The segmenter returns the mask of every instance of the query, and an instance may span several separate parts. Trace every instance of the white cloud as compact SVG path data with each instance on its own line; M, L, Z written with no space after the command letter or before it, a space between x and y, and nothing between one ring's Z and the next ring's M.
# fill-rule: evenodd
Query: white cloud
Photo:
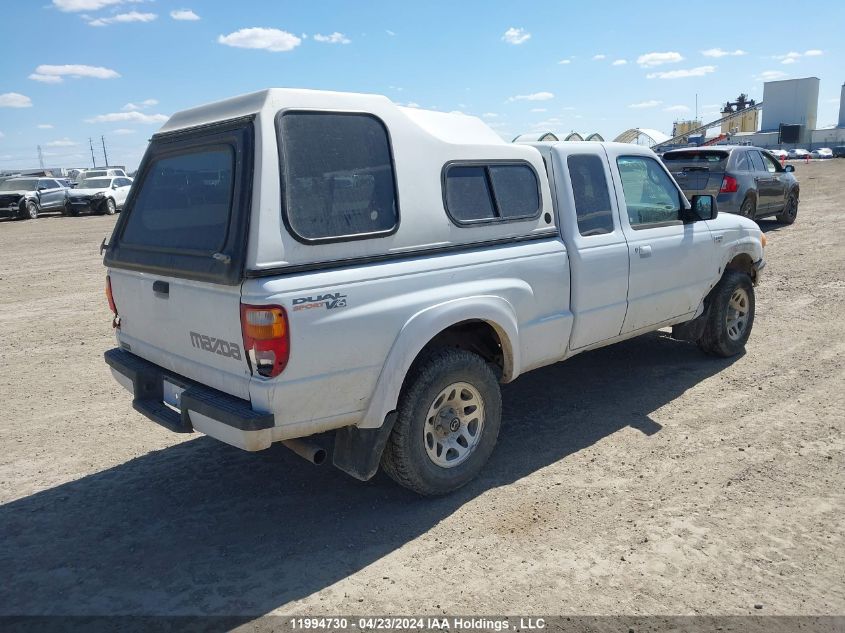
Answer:
M531 38L531 34L522 28L511 27L506 30L501 39L507 43L514 45L518 45L522 44Z
M346 37L343 33L338 32L334 32L329 35L315 34L313 37L315 41L328 43L333 44L348 44L352 41Z
M794 51L791 51L785 54L771 56L773 59L780 60L782 64L787 65L796 63L801 57L811 57L822 56L824 52L818 49L811 49L802 53Z
M809 57L814 56L821 56L825 53L821 50L817 49L813 49L805 51L804 55Z
M482 114L482 117L486 119L497 118L500 116L496 113L491 112L487 112L487 113Z
M137 131L136 130L127 128L119 128L112 131L112 134L117 135L126 135L133 134Z
M125 1L123 0L53 0L53 6L63 12L95 11L106 7L121 4Z
M604 54L597 54L593 56L592 59L598 61L606 59L606 55Z
M120 77L121 75L112 69L96 66L72 64L68 65L39 65L35 70L35 72L29 75L30 79L46 83L58 83L62 82L65 76L76 78L87 77L101 79L111 79Z
M647 79L674 79L703 76L707 74L715 72L716 68L717 67L708 65L687 69L657 72L646 75Z
M629 108L640 109L656 107L662 104L663 102L659 100L649 100L645 101L631 104L628 105Z
M69 147L74 146L79 144L71 140L66 137L65 138L45 143L45 147Z
M202 19L195 12L189 9L182 9L178 10L174 10L170 12L170 17L175 20L186 21L196 21Z
M773 81L781 79L790 76L786 73L781 71L772 70L768 70L770 71L765 71L754 77L755 79L763 81Z
M144 124L152 124L165 122L169 118L165 115L161 114L146 114L136 111L130 111L128 112L121 112L98 115L91 118L86 119L86 122L91 123L126 122L134 122Z
M301 38L282 30L271 28L254 27L241 29L224 36L220 35L217 41L221 44L233 47L252 49L262 49L274 52L283 52L290 51L301 44Z
M409 102L403 105L407 106L405 107L414 108L419 108L421 107L420 104L419 104L415 102Z
M106 26L113 23L150 22L157 18L157 14L153 13L143 13L135 11L119 14L110 17L100 18L88 21L88 26L99 27Z
M547 108L533 108L529 111L532 112L547 112Z
M124 105L121 109L124 111L135 111L158 105L158 100L154 99L147 99L137 104L133 103L128 103Z
M384 32L386 32L386 34L392 37L396 35L397 34L393 31L388 29Z
M670 63L677 63L684 60L684 58L680 53L672 51L667 52L653 52L641 55L637 59L637 64L643 67L652 67Z
M675 105L664 108L663 111L668 112L685 113L690 111L690 107L683 105Z
M520 95L512 96L507 100L511 102L516 101L543 101L550 100L554 98L554 94L550 92L540 92L524 95Z
M0 139L4 138L5 135L4 134L1 130L0 132Z
M0 94L0 107L23 108L32 107L32 102L29 97L19 93L12 92Z
M707 57L719 58L727 56L743 56L747 54L747 52L741 49L737 49L733 51L727 51L720 48L713 48L702 51L701 50L701 54Z
M620 66L625 65L628 63L626 59L617 59L612 62L612 66Z
M792 64L796 63L796 58L790 57L786 57L788 58L783 59L781 63L785 65Z
M36 127L40 129L52 129L54 126L51 124L38 124Z
M563 59L558 62L558 64L562 65L566 65L571 63L571 59L566 58L568 59Z

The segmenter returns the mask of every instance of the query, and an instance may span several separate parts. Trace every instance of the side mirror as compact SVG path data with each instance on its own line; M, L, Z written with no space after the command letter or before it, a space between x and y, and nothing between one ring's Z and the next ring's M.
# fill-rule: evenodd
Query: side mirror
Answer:
M693 216L699 220L711 220L716 218L718 213L716 203L714 197L711 195L694 195L691 200L691 211Z
M47 187L45 186L38 186L37 189L37 191L43 191L47 189Z
M119 187L115 184L112 184L111 187L111 189L115 190L116 189Z
M787 165L784 167L784 171L787 172L794 172L795 170L794 166L792 165Z

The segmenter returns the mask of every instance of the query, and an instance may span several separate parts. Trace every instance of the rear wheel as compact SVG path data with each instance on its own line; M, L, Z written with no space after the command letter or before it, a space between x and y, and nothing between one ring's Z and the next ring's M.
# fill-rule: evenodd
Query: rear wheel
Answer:
M740 208L739 215L750 219L754 219L756 214L756 203L754 199L750 196L745 198Z
M425 496L442 495L455 490L475 478L489 458L496 443L501 420L501 395L496 375L484 359L468 351L449 348L434 352L414 367L400 397L396 422L382 457L382 466L389 476L401 485Z
M749 276L741 271L728 270L713 290L709 298L709 312L704 331L698 342L699 347L710 354L725 357L733 356L742 352L749 337L753 326L755 310L755 299L753 285Z
M792 224L797 217L798 209L798 196L794 193L790 193L788 197L785 205L781 213L776 216L776 219L783 224Z

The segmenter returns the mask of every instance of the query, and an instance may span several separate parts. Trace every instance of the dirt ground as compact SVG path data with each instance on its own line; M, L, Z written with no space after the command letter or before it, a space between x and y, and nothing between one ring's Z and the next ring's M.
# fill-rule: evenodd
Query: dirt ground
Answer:
M757 317L746 355L729 361L704 357L695 347L655 333L528 374L504 388L504 422L499 444L481 479L451 497L427 501L401 489L381 474L369 483L359 483L328 466L317 469L281 447L250 455L200 435L176 436L143 418L108 373L101 356L113 343L98 244L115 222L110 217L42 217L35 221L0 223L0 614L435 614L845 614L845 230L845 159L796 166L802 189L798 222L787 228L765 220L768 266L758 292Z

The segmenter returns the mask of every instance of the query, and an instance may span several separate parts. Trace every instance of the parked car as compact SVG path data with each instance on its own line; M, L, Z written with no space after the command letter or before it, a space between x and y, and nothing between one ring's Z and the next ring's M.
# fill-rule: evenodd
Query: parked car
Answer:
M809 157L810 152L804 149L797 148L793 148L788 150L788 159L804 159Z
M72 181L68 178L56 178L55 180L61 184L64 187L68 189L75 188L77 185L77 183Z
M122 209L125 203L133 180L126 177L94 177L81 180L76 188L68 192L68 214L77 215L82 212L112 215L118 210Z
M0 217L7 217L22 219L36 219L39 213L46 211L64 211L67 204L67 188L55 179L49 178L18 177L8 179L0 183Z
M833 158L833 151L829 148L819 148L814 150L810 154L811 158L824 160Z
M327 454L309 435L334 430L333 463L343 471L368 480L380 466L396 481L426 496L447 493L473 480L494 450L502 415L500 386L531 370L663 327L719 357L742 352L754 323L754 289L764 265L764 236L753 220L717 212L712 195L694 196L690 203L652 150L633 144L588 142L508 144L477 117L399 107L382 96L278 88L177 113L151 139L136 181L105 249L106 286L118 346L104 354L116 380L132 394L134 409L175 432L198 431L251 452L279 441L316 463Z
M769 150L767 151L779 160L785 159L789 157L787 150L777 149Z
M122 168L105 168L103 169L91 169L80 171L76 176L76 181L80 182L83 180L94 178L109 177L127 177L127 175Z
M781 166L780 162L769 152L752 146L722 146L718 148L684 148L667 152L661 157L686 195L710 194L716 196L718 211L738 214L753 219L757 219L774 215L778 221L791 225L797 218L800 188L792 165Z
M833 157L840 158L845 158L845 146L837 146L833 148L832 147L832 151Z

